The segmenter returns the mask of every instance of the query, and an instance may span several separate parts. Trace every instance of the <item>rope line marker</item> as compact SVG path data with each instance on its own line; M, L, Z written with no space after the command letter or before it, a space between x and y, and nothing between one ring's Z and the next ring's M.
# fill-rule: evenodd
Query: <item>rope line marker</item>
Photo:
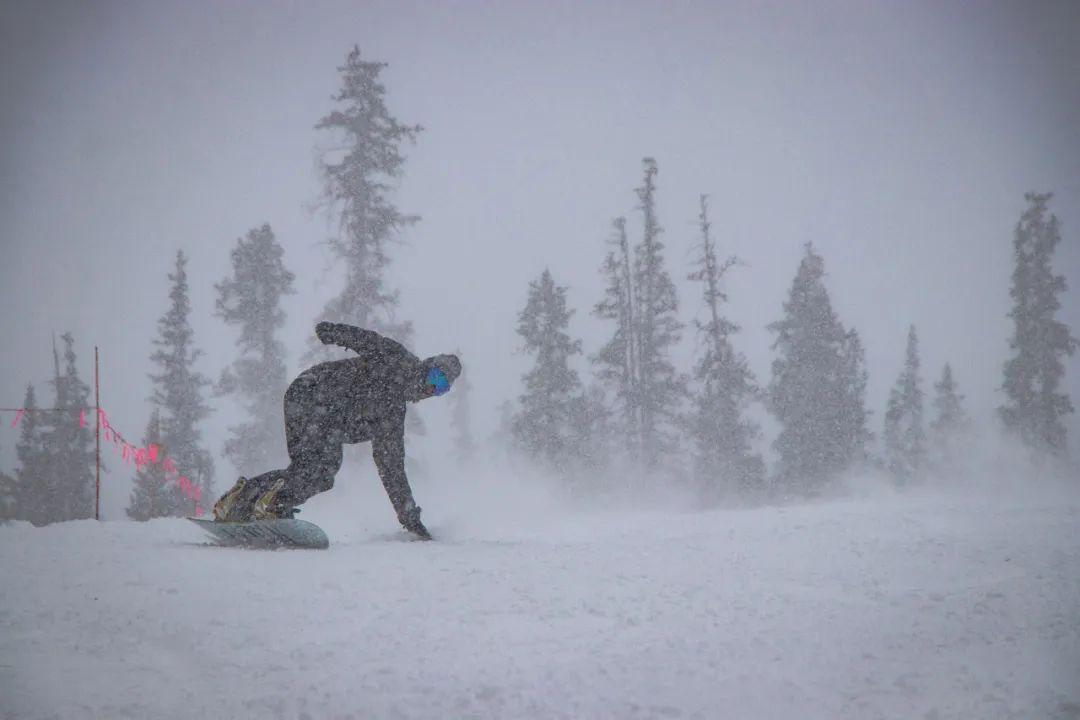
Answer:
M60 408L0 408L0 412L11 412L16 415L10 424L10 428L16 428L27 412L78 412L78 421L80 429L87 426L86 410L96 410L100 429L106 441L110 441L120 453L121 459L126 466L133 462L138 470L147 465L161 465L167 478L172 480L185 498L195 503L195 516L203 515L201 488L191 482L189 478L181 474L173 460L162 452L159 444L151 443L145 447L129 441L112 426L104 410L93 406L86 407Z

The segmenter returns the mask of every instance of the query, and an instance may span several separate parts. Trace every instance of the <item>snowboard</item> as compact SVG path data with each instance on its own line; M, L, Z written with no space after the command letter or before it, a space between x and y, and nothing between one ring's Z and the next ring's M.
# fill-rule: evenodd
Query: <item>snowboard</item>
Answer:
M215 538L219 545L226 546L264 548L289 548L324 549L329 546L329 540L326 534L319 526L307 521L296 519L261 520L241 522L221 522L205 518L187 517Z

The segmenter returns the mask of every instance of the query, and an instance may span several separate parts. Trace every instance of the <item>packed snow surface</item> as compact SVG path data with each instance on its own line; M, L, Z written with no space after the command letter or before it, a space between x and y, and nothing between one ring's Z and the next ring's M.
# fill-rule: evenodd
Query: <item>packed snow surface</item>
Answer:
M303 515L327 528L333 544L326 551L260 551L211 547L198 527L183 520L76 522L36 528L21 524L0 529L0 717L21 718L1080 718L1080 500L1074 492L907 492L778 507L701 512L613 509L572 510L543 496L506 492L419 493L437 543L412 542L396 529L385 497L333 491L310 502Z

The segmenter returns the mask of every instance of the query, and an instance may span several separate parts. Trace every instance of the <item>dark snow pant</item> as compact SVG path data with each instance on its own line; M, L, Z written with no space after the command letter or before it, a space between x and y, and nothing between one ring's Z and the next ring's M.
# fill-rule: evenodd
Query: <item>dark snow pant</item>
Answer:
M313 496L331 489L343 459L343 444L349 440L344 430L339 427L339 419L330 417L332 410L323 406L314 406L294 400L287 393L285 401L285 415L287 450L291 461L288 468L268 472L248 480L244 491L245 503L251 505L281 477L286 481L277 499L280 506L297 507ZM387 477L386 473L380 472L381 480L399 519L407 518L414 512L415 504L409 484L405 477Z

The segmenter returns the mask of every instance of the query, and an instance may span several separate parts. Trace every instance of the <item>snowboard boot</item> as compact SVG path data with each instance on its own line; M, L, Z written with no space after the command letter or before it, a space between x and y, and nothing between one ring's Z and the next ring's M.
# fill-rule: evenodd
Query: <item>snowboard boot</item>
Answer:
M285 478L277 478L268 490L261 494L256 500L249 519L258 520L292 519L298 510L284 500L282 491L285 485Z
M240 477L233 487L216 501L213 507L213 516L214 520L219 522L232 521L245 518L234 517L242 504L242 500L247 482L246 478Z

